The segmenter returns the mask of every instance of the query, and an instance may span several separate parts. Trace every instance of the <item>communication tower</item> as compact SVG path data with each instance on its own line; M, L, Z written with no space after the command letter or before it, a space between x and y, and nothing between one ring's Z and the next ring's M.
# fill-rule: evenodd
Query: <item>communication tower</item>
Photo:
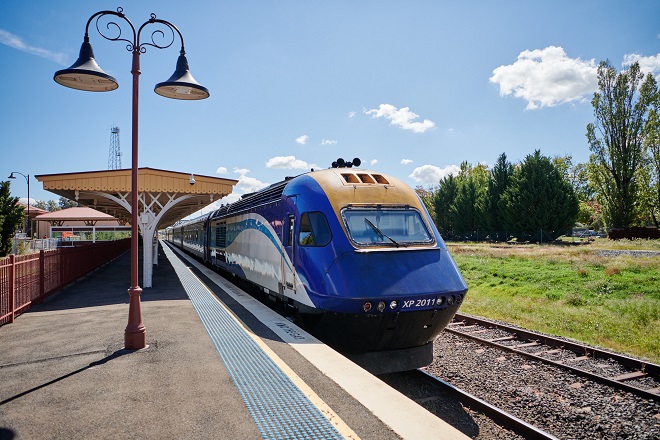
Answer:
M109 149L108 164L108 169L111 170L122 169L121 159L121 155L119 137L120 128L114 125L111 129L111 140Z

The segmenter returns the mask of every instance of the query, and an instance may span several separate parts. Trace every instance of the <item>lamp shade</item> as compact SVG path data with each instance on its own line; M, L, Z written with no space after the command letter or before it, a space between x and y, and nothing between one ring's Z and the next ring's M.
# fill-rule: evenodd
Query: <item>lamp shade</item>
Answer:
M92 91L96 92L111 91L118 88L118 84L115 78L105 73L98 65L95 60L93 50L88 37L86 36L81 48L78 60L70 68L57 71L54 76L54 80L61 85L75 89L86 91Z
M198 100L207 98L211 95L208 90L197 82L190 73L188 63L184 53L182 53L177 60L176 70L169 79L156 85L154 91L158 94L162 96L174 99L187 100Z

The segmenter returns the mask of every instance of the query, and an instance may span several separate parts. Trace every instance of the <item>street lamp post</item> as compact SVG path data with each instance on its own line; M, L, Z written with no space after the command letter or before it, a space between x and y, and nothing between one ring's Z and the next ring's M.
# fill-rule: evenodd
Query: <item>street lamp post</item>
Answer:
M30 178L29 174L27 175L14 171L9 175L8 179L15 179L14 174L19 174L23 176L26 180L27 184L27 225L26 229L27 229L26 234L29 240L32 238L31 232L31 228L30 205L30 182L29 178Z
M132 157L131 180L131 286L128 290L130 297L128 322L124 336L125 348L132 350L146 348L146 330L142 322L140 306L140 295L142 290L138 284L138 211L139 207L138 186L138 106L140 63L140 55L146 52L146 46L162 49L170 47L174 42L176 33L181 41L181 49L174 74L166 81L156 85L154 91L158 94L172 99L197 100L209 97L209 91L199 84L190 74L184 48L182 33L170 22L156 18L155 14L151 14L150 19L142 24L137 31L131 22L123 13L121 6L116 11L100 11L92 15L87 22L85 33L78 60L69 68L55 72L54 80L61 85L79 90L100 92L118 89L118 83L113 77L105 73L98 65L95 60L88 33L91 22L95 19L96 30L104 38L111 41L122 41L127 43L127 48L132 54ZM106 23L106 32L113 31L117 35L107 36L99 27L99 19L107 16L115 16L127 22L132 32L132 39L122 38L122 30L120 25L113 21ZM148 42L141 42L141 32L149 24L162 25L152 32ZM164 30L171 34L171 41L166 44L156 43L155 38L165 38Z

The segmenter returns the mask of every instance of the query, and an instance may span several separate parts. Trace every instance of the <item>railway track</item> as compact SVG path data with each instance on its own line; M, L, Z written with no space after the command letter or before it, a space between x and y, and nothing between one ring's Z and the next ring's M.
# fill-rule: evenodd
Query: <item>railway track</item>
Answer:
M418 369L416 373L425 377L427 381L432 381L441 388L444 392L453 397L472 410L481 413L499 425L521 436L526 439L537 440L543 440L556 439L558 438L520 419L497 407L440 379L425 371Z
M634 394L647 399L660 401L660 365L647 362L562 339L536 333L499 323L458 313L445 330L451 333L530 358L561 368L590 379Z
M541 440L556 439L558 438L500 408L493 405L444 380L422 369L378 375L379 378L426 409L471 438L480 439L536 439Z

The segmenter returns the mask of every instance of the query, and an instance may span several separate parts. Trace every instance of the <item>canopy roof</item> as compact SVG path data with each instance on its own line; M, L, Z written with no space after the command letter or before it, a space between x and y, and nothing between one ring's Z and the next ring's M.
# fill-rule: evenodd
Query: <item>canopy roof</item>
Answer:
M140 203L138 214L149 213L158 218L158 228L162 229L193 213L231 193L236 180L197 175L194 175L194 184L190 184L192 174L144 167L138 169L138 187ZM130 210L132 205L131 182L131 169L92 171L71 173L36 175L36 179L43 183L44 189L58 195L96 209L117 218L122 222L130 224L131 217Z
M93 221L116 221L117 219L112 216L88 207L73 207L71 208L46 213L37 216L36 219L41 221L70 220Z

